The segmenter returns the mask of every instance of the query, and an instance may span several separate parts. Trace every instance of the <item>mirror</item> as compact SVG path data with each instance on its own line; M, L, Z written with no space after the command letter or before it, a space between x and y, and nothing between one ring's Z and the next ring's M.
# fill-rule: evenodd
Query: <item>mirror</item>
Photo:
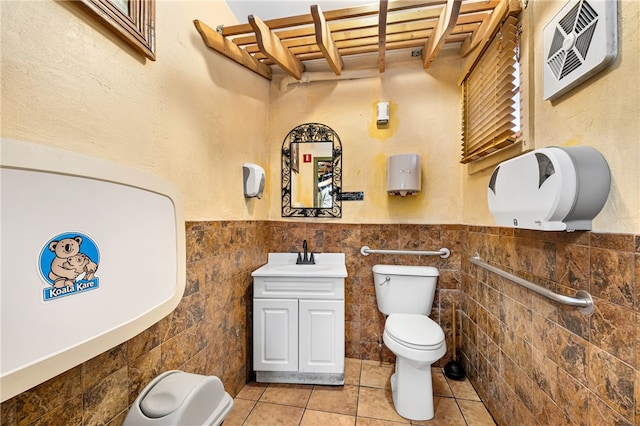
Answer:
M341 201L339 195L341 191L341 143L339 137L332 129L325 125L317 123L308 123L298 126L291 130L284 139L282 147L282 217L341 217Z

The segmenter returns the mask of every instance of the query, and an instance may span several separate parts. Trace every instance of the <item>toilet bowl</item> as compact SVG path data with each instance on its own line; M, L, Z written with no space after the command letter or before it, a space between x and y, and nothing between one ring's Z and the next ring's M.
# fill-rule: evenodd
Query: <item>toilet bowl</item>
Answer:
M445 336L439 325L426 316L414 314L392 314L387 319L383 336L384 344L396 355L396 368L391 380L393 400L395 409L401 416L414 420L428 420L434 417L431 365L442 357L446 352Z
M438 274L438 269L430 267L387 265L375 265L373 271L378 307L383 314L388 315L383 334L383 343L396 355L396 367L391 379L391 383L394 406L399 415L412 420L429 420L434 417L433 394L431 371L431 365L445 355L446 351L445 337L441 327L427 316L432 306Z

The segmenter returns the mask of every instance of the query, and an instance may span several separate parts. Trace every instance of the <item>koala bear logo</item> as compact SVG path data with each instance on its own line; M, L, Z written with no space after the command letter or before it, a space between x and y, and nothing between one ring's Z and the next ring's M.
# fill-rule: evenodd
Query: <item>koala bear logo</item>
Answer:
M55 255L51 263L50 270L48 277L52 281L54 288L73 287L76 279L80 274L85 273L85 279L91 280L99 266L86 255L80 252L80 246L83 240L79 235L72 238L64 238L58 241L51 241L48 247Z
M90 280L93 278L95 270L91 270L91 261L84 253L79 253L66 259L66 262L62 265L66 269L73 269L79 275L75 278L77 279L81 274L85 273L84 278L86 280Z

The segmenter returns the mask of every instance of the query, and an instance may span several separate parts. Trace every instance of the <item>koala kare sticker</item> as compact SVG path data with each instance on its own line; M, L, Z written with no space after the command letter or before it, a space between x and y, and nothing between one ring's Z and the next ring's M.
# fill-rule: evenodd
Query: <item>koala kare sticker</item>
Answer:
M43 247L39 259L39 270L42 277L49 286L43 289L44 302L58 298L96 289L99 287L99 279L96 275L100 259L97 245L86 235L78 233L65 233L57 236L48 241Z

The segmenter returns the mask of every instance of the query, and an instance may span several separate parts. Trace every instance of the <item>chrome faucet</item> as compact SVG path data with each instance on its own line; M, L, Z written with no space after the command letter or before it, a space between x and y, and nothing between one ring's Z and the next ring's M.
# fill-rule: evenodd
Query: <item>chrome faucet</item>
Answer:
M307 265L311 264L315 264L314 254L312 252L309 257L309 255L308 251L307 240L303 240L303 256L299 252L297 259L296 264Z

